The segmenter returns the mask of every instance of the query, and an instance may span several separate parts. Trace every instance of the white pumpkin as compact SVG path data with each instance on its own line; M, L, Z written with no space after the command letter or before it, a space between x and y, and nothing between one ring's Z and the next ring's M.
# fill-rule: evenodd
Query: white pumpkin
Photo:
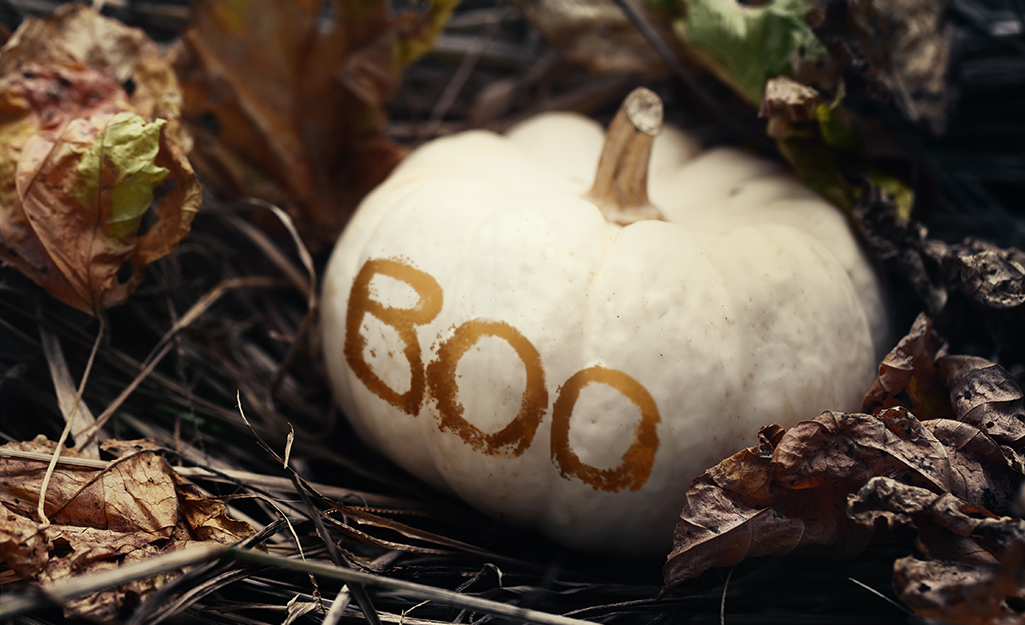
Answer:
M361 437L414 475L501 519L537 529L575 548L630 555L666 554L689 482L707 468L756 440L758 426L775 422L786 427L828 409L858 409L888 335L880 282L840 212L772 163L732 149L701 150L694 138L671 128L652 141L661 123L661 103L649 90L633 92L611 127L603 156L604 132L591 120L571 114L547 114L525 122L504 136L478 130L438 139L414 151L362 204L338 242L323 279L323 342L330 379L339 404Z

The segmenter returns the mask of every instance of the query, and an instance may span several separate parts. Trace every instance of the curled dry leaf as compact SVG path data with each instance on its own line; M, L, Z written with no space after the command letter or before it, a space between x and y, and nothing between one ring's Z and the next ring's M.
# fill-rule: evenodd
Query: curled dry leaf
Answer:
M45 564L49 551L52 547L44 533L40 532L37 523L26 517L16 514L9 509L5 508L0 511L0 557L22 578L29 578L40 570Z
M834 554L851 554L865 545L879 519L895 524L914 522L929 553L963 562L975 562L982 553L988 563L1017 539L1005 532L1008 522L986 521L1011 512L1025 468L1020 449L1025 439L1025 413L1021 388L1007 371L981 358L945 355L945 344L923 315L880 366L880 375L864 402L875 414L824 413L812 421L802 422L785 432L773 425L760 431L760 444L740 452L713 467L692 483L675 536L675 546L663 570L668 588L716 566L733 565L748 556L782 554L800 547L816 546ZM848 502L884 495L879 485L889 485L894 493L876 513ZM914 507L943 517L926 528L911 511ZM931 416L923 420L912 414L912 408Z
M923 304L926 312L942 328L953 328L968 341L977 345L976 350L986 349L999 354L1004 365L1025 363L1025 253L1014 247L1005 248L970 238L956 244L949 244L931 237L923 224L901 216L892 195L873 183L866 182L863 197L853 208L852 214L873 254L909 285Z
M178 122L181 98L172 69L142 32L107 19L82 5L67 5L45 20L28 18L0 52L0 107L5 111L0 124L0 259L22 271L54 296L79 309L93 313L124 301L143 279L145 265L171 252L186 234L201 200L201 188L186 157L188 145Z
M936 332L930 319L922 313L916 319L909 333L898 342L897 346L886 355L880 364L877 378L863 400L862 410L868 413L874 413L893 406L903 406L921 419L938 418L952 418L948 393L943 381L937 373L936 361L946 353L947 345Z
M879 415L827 412L813 420L802 422L784 433L773 425L770 438L763 428L760 444L732 456L693 481L674 536L675 545L663 570L667 588L692 578L712 567L734 565L746 557L784 554L800 547L818 546L840 556L860 552L871 536L872 530L849 519L846 513L847 498L875 475L885 475L938 490L949 488L950 470L945 448L915 417L902 408L893 408Z
M922 617L941 619L945 622L972 625L1007 622L1021 623L1022 615L1009 607L1008 598L1020 602L1025 596L1025 523L1019 518L997 517L984 508L971 505L953 494L940 494L884 478L875 478L850 499L851 517L868 525L883 519L889 526L912 525L917 528L921 547L928 560L906 557L895 562L894 587L902 601Z
M383 135L384 105L397 92L402 68L429 48L429 44L456 4L455 0L433 0L424 12L390 18L389 2L340 0L327 3L316 0L275 0L261 3L258 11L244 3L205 0L192 3L192 21L184 33L175 64L184 92L185 118L197 141L193 161L204 179L225 197L254 196L289 208L310 247L333 242L358 202L389 173L406 152Z
M67 577L117 567L117 565L185 547L197 541L213 541L229 545L253 533L248 525L228 518L224 505L203 495L196 487L175 474L169 464L148 445L135 445L130 442L114 442L113 446L126 452L104 470L60 464L51 478L44 508L51 524L42 528L35 516L40 486L48 464L0 456L0 556L21 578L47 583ZM68 614L100 622L116 620L127 596L143 597L170 578L166 577L138 581L74 601L67 606ZM7 444L0 449L52 454L55 444L40 436L31 442ZM76 457L74 450L64 450L63 456Z
M957 259L960 270L960 277L967 295L972 299L994 309L1016 309L1025 304L1025 253L1015 248L1004 249L983 241L969 240L962 245Z
M949 389L952 407L958 420L974 425L1000 444L1019 450L1025 442L1025 401L1021 387L1006 369L985 359L971 356L947 356L939 361L939 372Z
M946 354L947 346L934 329L931 321L923 313L916 320L910 332L882 361L877 379L863 400L863 410L870 412L893 406L903 406L923 419L953 419L972 426L983 432L996 443L1009 448L1009 453L1016 453L1025 443L1025 397L1019 384L1005 368L980 357Z
M1013 574L1014 570L1002 565L975 565L949 561L927 560L905 557L895 562L894 585L898 598L920 616L946 623L969 625L1021 625L1022 614L1010 609L1007 599L1021 600L1023 595L1020 576Z

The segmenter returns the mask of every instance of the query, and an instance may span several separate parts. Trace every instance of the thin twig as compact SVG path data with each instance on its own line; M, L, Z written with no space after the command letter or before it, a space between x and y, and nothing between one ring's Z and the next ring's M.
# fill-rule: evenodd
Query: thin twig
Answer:
M100 325L77 392L69 415L61 435L56 445L51 459L41 484L37 509L37 514L43 529L49 526L49 521L44 511L47 490L61 453L75 421L74 416L81 401L101 341L104 334L105 326L104 318L101 314L98 318ZM101 425L94 424L97 431Z
M875 589L860 581L852 577L848 577L848 580L870 592L899 609L900 610L913 617L917 615L906 607Z
M736 567L731 567L723 586L722 598L720 608L720 621L721 625L725 625L725 615L726 601L729 584Z
M122 566L116 569L90 573L73 577L63 581L41 587L25 593L11 594L0 599L0 621L5 621L25 612L40 608L51 602L61 604L77 597L98 592L107 588L122 585L134 580L144 579L222 557L226 554L228 548L220 544L210 544L191 547Z
M288 478L232 469L210 469L203 467L174 467L174 471L179 475L190 479L226 482L279 491L292 491L293 482ZM326 484L309 483L316 491L329 498L339 500L351 498L359 499L363 506L374 508L394 508L410 511L422 510L424 506L418 502L412 500L351 489ZM6 458L37 462L48 462L53 458L51 454L13 449L0 449L0 458ZM76 466L101 470L108 468L112 462L98 459L73 457L61 456L58 460L59 465Z
M431 600L442 604L481 611L525 623L535 623L541 625L594 625L588 621L537 611L443 589L398 579L384 577L370 573L313 562L307 562L248 549L228 548L227 555L242 561L275 566L305 572L312 572L320 576L387 589L404 596L422 600Z
M90 438L95 438L97 433L138 386L143 382L174 346L170 339L178 332L190 325L224 294L234 289L243 288L270 288L279 285L277 281L270 278L257 276L223 280L201 298L165 333L147 359L142 369L133 380L107 407L96 420L90 432Z
M311 519L333 562L338 566L349 565L343 559L334 541L328 533L319 510L315 508L308 496L307 489L312 490L298 474L288 466L287 462L279 455L273 449L256 431L245 416L241 401L240 393L236 393L237 406L240 415L261 447L285 468L290 473L296 489L308 511L307 516ZM381 625L378 615L366 590L361 584L350 584L350 591L363 612L370 625Z
M75 385L58 337L47 327L40 325L39 330L43 352L46 358L60 409L66 421L73 421L72 434L78 452L99 459L99 447L93 442L86 445L80 434L95 422L95 417L85 402L76 398Z

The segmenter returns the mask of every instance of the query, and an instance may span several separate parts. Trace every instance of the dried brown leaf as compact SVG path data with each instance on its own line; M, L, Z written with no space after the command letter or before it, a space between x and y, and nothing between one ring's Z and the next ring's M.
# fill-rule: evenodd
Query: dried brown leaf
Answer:
M829 503L822 504L829 498L816 499L825 489L806 497L807 492L794 491L794 497L786 502L787 512L780 511L774 504L778 503L778 488L772 488L771 480L774 470L772 458L783 432L778 426L771 426L759 432L760 444L741 451L706 472L692 483L681 518L674 535L675 546L663 570L667 589L692 578L713 567L734 565L748 557L784 554L806 544L820 544L815 520L843 517L828 512ZM845 500L846 494L840 492L831 502L837 504ZM809 513L803 516L795 511L803 511Z
M98 623L107 624L121 623L129 610L176 576L175 572L141 579L131 580L117 586L92 594L70 599L62 604L66 618L85 619ZM117 557L98 558L85 562L68 558L51 558L44 569L35 577L38 583L47 585L75 576L113 570L123 565L147 559L177 549L173 544L166 548L153 544L144 544L132 549L127 549Z
M675 544L663 571L668 588L714 567L732 565L749 556L780 554L802 547L816 546L837 554L852 554L864 546L878 520L894 525L916 523L921 541L933 554L966 562L992 561L995 552L1017 539L999 531L999 525L978 520L1011 511L1025 468L1020 448L1025 438L1025 413L1021 388L1007 371L981 358L946 355L946 345L923 315L880 365L879 375L864 403L877 414L826 413L783 432L778 426L761 429L759 445L746 449L712 467L692 483L675 535ZM883 496L883 491L866 491L866 484L892 486L904 499L890 498L891 505L850 511L847 500L855 494ZM917 522L929 508L930 524ZM915 409L931 418L921 419L908 410Z
M862 410L871 414L894 406L903 406L921 419L940 418L952 418L947 391L936 371L936 361L946 354L946 344L936 332L930 319L925 314L919 314L907 335L884 358L880 364L877 378L863 400Z
M846 515L847 497L875 475L886 475L942 492L949 488L950 470L945 448L915 417L900 407L875 415L826 412L779 435L777 427L762 431L760 444L732 456L693 481L674 536L674 547L663 570L667 587L674 586L712 567L733 565L746 557L787 553L800 547L820 546L835 554L851 554L861 550L871 536L871 529L852 522Z
M883 86L909 120L923 122L937 135L945 130L951 93L946 85L954 30L934 0L853 0L842 4L845 8L849 50L857 59L863 74Z
M950 401L957 418L980 429L1000 445L1007 445L1017 451L1025 442L1025 396L1016 380L1005 368L985 359L968 356L948 356L939 361L939 372L949 390Z
M870 412L897 405L903 406L923 420L939 418L955 419L974 426L992 437L997 443L1017 449L1025 442L1025 396L1015 378L1004 368L984 358L960 355L946 355L946 346L923 313L915 322L911 330L885 358L880 365L878 378L863 400L863 410Z
M973 425L958 421L939 419L925 422L925 426L946 449L950 467L950 477L948 492L971 504L980 505L994 512L1003 513L1009 510L1016 492L1016 486L1021 477L1021 470L1005 455L1006 451L992 438Z
M973 240L963 245L958 260L961 271L961 278L967 295L973 300L995 309L1012 309L1025 305L1025 253L1015 248L1003 249L989 243Z
M832 482L857 489L872 477L882 475L892 476L904 482L938 490L947 490L950 477L946 450L921 422L903 408L897 407L875 415L827 412L814 420L802 422L787 431L776 450L773 459L776 466L774 481L787 489L808 489Z
M201 188L186 157L189 143L178 122L181 98L173 72L156 47L141 31L130 29L82 5L66 5L45 20L28 18L0 52L0 107L5 111L0 124L0 259L16 267L65 303L93 313L124 301L142 280L146 264L171 252L186 233L200 202Z
M0 556L23 578L48 583L73 575L81 575L182 548L199 541L213 541L228 545L252 534L254 530L246 524L228 518L224 504L210 499L175 473L168 463L155 452L155 445L147 441L108 441L102 448L122 451L124 455L100 469L61 464L55 470L46 494L46 512L52 524L42 528L35 517L40 485L48 463L15 459L0 453ZM65 605L67 615L102 622L114 621L129 604L163 584L170 576L138 580ZM31 442L7 444L0 449L52 454L55 444L40 436ZM63 450L62 457L76 457L74 450Z
M906 556L895 563L894 584L899 599L923 618L937 619L943 622L967 625L1020 625L1023 616L1007 606L1006 598L1022 599L1022 588L1009 583L1009 576L1002 573L1002 567L932 560L925 561Z
M244 4L205 0L192 4L192 20L185 32L175 63L184 93L185 117L196 138L195 165L202 175L224 196L254 196L288 208L311 247L333 242L358 202L390 172L406 151L383 136L384 105L397 92L402 67L424 51L456 2L452 0L434 0L426 11L390 18L388 2L281 0L261 3L258 10Z
M892 525L913 525L918 529L920 545L930 561L905 558L895 564L895 587L901 599L922 617L942 618L946 622L967 624L999 622L1016 614L1006 604L1006 598L1025 598L1025 577L1022 566L1025 555L1025 520L995 516L982 507L968 503L953 494L939 494L885 478L875 478L849 499L851 517L869 525L881 519Z
M44 567L51 546L45 534L39 530L39 524L29 519L0 506L0 558L4 561L22 578L29 578Z
M206 541L210 540L223 544L231 544L254 533L253 528L246 523L234 520L227 516L227 508L220 502L212 499L202 493L196 486L174 473L173 476L179 509L179 523L189 530L187 535L190 540Z
M866 182L861 200L852 207L852 213L872 253L910 286L940 328L946 328L950 339L965 337L966 342L976 344L973 350L986 349L998 354L1000 362L1008 366L1025 363L1025 253L1016 248L1003 248L970 238L956 244L950 244L930 237L928 229L919 222L900 217L893 197L870 182Z
M46 468L45 463L0 456L0 505L23 517L33 518L36 512L39 491ZM50 515L68 501L84 486L90 482L97 472L93 469L71 465L62 467L60 471L54 473L48 490L45 511ZM0 450L14 450L49 455L55 450L53 442L40 435L31 441L12 443L2 446ZM64 449L61 455L67 457L78 457L74 449Z

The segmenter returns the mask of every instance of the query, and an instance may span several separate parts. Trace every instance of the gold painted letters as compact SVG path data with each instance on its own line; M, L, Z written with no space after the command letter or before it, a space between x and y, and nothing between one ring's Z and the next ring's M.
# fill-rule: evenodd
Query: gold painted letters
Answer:
M522 454L531 443L542 416L548 405L548 398L540 356L535 347L517 330L507 323L474 318L458 327L452 336L441 345L437 359L427 367L427 377L431 394L437 399L440 416L440 428L457 433L466 443L485 453L499 456L505 449L512 458ZM516 417L501 430L492 434L486 434L463 418L463 408L457 400L456 368L461 357L484 336L494 336L504 340L513 347L525 366L526 382L520 410Z
M350 295L347 312L344 351L347 363L368 389L382 399L413 416L418 414L423 401L425 386L424 368L421 359L421 349L414 327L430 322L442 309L443 297L441 287L433 277L400 261L388 259L373 259L367 261L356 276ZM403 351L410 365L411 387L407 392L401 394L391 388L373 372L363 356L367 341L360 331L365 315L371 315L393 328L405 344ZM377 273L406 283L418 294L418 300L414 306L405 309L386 306L371 298L370 282Z
M425 367L415 327L431 322L441 312L443 301L442 289L433 277L399 260L371 259L362 266L353 283L347 311L344 353L349 366L370 391L393 406L413 416L418 415L428 391L437 402L439 414L439 429L452 432L478 451L491 455L519 456L531 445L548 403L548 394L540 355L532 343L508 323L477 318L463 323L440 345L436 359ZM568 479L576 478L599 490L612 491L640 489L650 476L659 442L656 429L660 418L655 400L637 380L620 371L593 365L572 375L561 388L553 406L551 434L551 455L561 474ZM513 348L525 366L526 381L520 410L515 418L499 431L488 435L466 420L457 398L456 369L460 360L470 348L486 336L501 338ZM582 389L592 383L609 385L630 400L639 410L641 417L634 429L633 441L616 467L601 470L584 464L569 444L570 419ZM388 386L371 368L363 356L368 342L362 333L362 324L368 314L395 330L404 344L403 352L410 366L411 387L402 394ZM418 298L411 308L394 308L373 299L370 286L373 277L379 274L404 282L414 290Z

